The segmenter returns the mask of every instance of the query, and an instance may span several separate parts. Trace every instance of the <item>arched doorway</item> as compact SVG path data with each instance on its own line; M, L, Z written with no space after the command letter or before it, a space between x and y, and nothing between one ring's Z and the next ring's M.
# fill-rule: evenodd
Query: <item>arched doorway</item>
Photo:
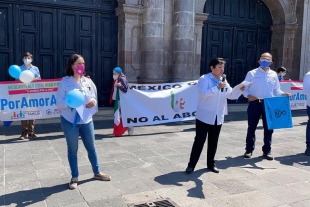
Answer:
M215 57L223 57L227 62L225 72L229 83L234 86L243 81L248 71L258 66L257 60L259 59L260 54L266 51L270 51L271 41L271 33L270 28L272 24L272 18L269 10L265 3L260 0L207 0L205 4L204 12L209 14L207 21L204 22L203 30L201 66L200 74L204 74L210 71L208 64L211 59Z

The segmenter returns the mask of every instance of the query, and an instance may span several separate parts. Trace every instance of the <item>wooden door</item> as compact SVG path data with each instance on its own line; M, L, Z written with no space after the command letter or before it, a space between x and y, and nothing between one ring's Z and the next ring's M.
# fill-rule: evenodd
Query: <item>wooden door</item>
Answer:
M3 76L0 76L0 81L12 80L7 71L9 66L13 64L22 65L22 56L24 52L31 52L34 56L34 60L33 64L39 67L42 78L59 78L64 76L64 71L68 58L75 53L81 54L85 58L86 66L86 74L91 76L97 86L99 102L100 106L107 106L112 84L112 69L117 65L117 19L114 11L116 4L114 0L64 0L47 2L46 0L36 0L8 4L7 1L0 0L0 63Z
M243 81L248 71L253 69L259 66L257 62L261 53L268 51L270 51L270 44L271 36L270 27L272 23L272 19L269 11L266 5L260 0L206 0L205 12L209 14L208 20L204 22L203 33L203 41L201 63L201 75L210 72L208 65L211 59L217 57L223 57L227 62L225 69L227 79L233 87Z

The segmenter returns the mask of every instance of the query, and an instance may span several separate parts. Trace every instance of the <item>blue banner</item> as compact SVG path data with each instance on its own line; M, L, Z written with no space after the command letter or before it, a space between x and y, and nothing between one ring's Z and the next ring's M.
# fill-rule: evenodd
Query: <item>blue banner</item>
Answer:
M293 126L292 119L292 115L290 105L289 97L285 96L280 97L264 98L264 104L266 116L269 131L270 130L275 129L288 128L292 128Z

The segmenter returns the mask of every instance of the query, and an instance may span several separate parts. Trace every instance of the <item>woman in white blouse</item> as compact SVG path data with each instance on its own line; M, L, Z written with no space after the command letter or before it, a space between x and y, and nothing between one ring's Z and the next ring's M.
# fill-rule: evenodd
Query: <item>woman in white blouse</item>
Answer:
M61 117L61 126L66 139L68 151L68 159L71 171L72 178L69 184L69 189L75 189L77 188L79 172L78 171L78 162L77 158L79 134L88 153L88 157L91 164L95 179L106 181L110 181L111 177L101 172L99 166L95 143L94 126L92 116L97 110L97 89L91 79L84 77L85 67L84 58L80 55L74 53L69 59L66 68L66 76L61 80L58 88L56 100L57 100L57 105L61 110L60 119ZM84 94L85 102L81 108L82 112L78 113L77 109L70 108L66 103L65 99L67 93L72 90L79 90Z
M198 104L196 114L196 134L191 153L190 158L186 172L188 174L194 171L194 169L198 161L208 134L207 165L208 169L216 173L220 171L216 168L214 159L217 148L218 140L223 121L224 121L224 115L227 115L227 98L232 99L237 99L241 94L244 89L244 86L240 88L240 92L237 96L233 97L232 89L226 80L223 79L224 68L226 61L222 58L215 58L210 61L209 65L212 72L201 76L198 82Z

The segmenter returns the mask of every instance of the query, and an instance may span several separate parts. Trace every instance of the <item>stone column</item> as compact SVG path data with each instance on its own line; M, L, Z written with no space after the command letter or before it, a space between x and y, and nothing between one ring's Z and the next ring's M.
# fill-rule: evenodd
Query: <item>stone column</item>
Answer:
M292 79L298 79L299 73L299 66L298 69L294 63L293 65L293 55L295 32L298 26L297 24L284 24L282 25L274 25L271 27L272 33L273 31L272 38L271 49L271 53L273 56L273 68L277 69L278 67L283 66L289 70L289 75L288 77Z
M303 21L302 40L301 52L300 69L300 74L299 76L300 80L303 80L305 74L310 71L310 0L305 0L304 3Z
M137 82L137 78L140 74L141 64L141 54L140 50L141 44L140 46L141 32L142 8L140 5L132 5L120 4L116 10L116 14L118 17L118 66L122 68L125 73L127 77L128 81L132 83Z
M164 69L163 74L169 82L171 76L172 52L172 39L173 15L173 1L169 0L165 0L165 5L164 24Z
M196 13L195 16L195 48L194 53L195 51L194 58L194 67L192 77L194 79L198 79L200 76L201 56L202 44L202 30L204 21L206 21L208 16L208 14L204 13Z
M141 62L141 73L138 82L145 83L153 83L166 82L169 78L165 78L163 74L164 66L164 10L165 0L144 0L143 5L142 29Z
M173 0L174 4L173 21L173 36L172 38L173 44L172 63L171 80L173 82L191 80L193 79L194 59L194 47L195 27L194 22L195 24L195 16L194 9L195 1L187 0Z

